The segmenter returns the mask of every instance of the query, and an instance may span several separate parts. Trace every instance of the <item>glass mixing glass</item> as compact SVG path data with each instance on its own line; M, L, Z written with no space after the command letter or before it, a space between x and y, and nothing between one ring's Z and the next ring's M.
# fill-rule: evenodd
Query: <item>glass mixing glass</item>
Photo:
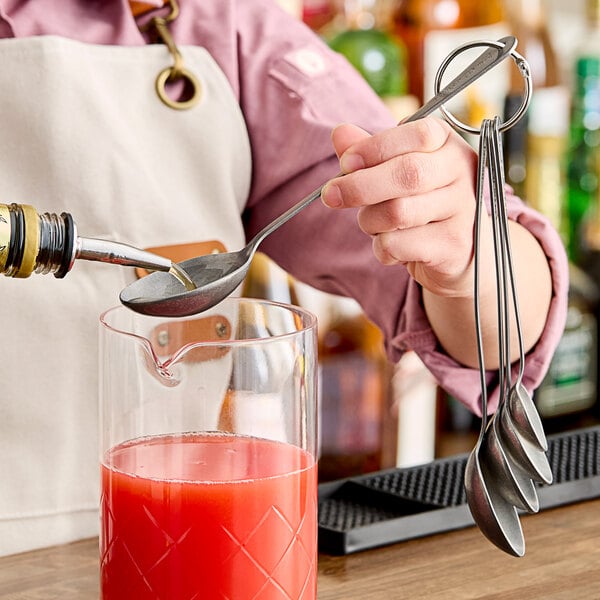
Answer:
M120 306L101 315L101 587L103 600L181 599L266 599L315 600L317 556L317 346L315 317L301 308L257 300L229 298L212 309L194 317L170 319L142 316Z

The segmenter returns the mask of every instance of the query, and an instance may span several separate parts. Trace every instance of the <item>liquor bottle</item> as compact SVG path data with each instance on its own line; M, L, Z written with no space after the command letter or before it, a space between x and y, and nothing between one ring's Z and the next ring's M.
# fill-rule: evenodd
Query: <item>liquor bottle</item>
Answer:
M598 322L600 315L600 197L598 182L600 165L600 0L587 0L587 33L583 45L578 49L574 62L569 135L566 163L567 180L566 199L567 242L571 264L568 319L566 327L551 363L549 371L535 396L541 414L549 423L547 427L561 429L583 426L600 417L598 366L599 349Z
M21 204L0 204L0 273L9 277L26 278L33 274L53 274L58 278L63 278L71 269L76 259L90 260L154 270L169 271L182 280L186 287L193 289L193 285L171 260L126 244L105 240L78 236L76 225L70 214L39 213L33 206Z
M233 386L226 392L222 404L218 422L219 428L235 432L237 414L247 414L251 411L253 415L253 430L255 435L269 439L286 440L285 423L281 418L282 400L279 394L273 392L272 378L278 376L270 367L270 357L268 352L261 353L259 349L242 347L237 349L238 357L231 375ZM243 297L269 301L298 306L299 302L295 292L295 280L263 252L255 252L240 290ZM252 329L246 332L252 337L260 338L275 335L279 332L267 328L261 319L252 319ZM244 386L238 382L253 380L253 393L244 392ZM241 312L256 309L243 304L239 307Z
M296 292L296 286L294 278L280 267L264 253L260 252L256 252L253 258L247 274L242 285L242 296L250 298L263 299L287 304L300 305Z
M528 165L528 134L535 136L536 150L540 150L540 137L562 138L563 132L556 136L557 127L553 128L550 136L540 129L544 119L556 120L563 128L565 115L565 99L568 91L561 83L558 59L549 32L543 0L504 0L506 19L511 32L518 40L518 50L527 60L531 69L533 92L532 102L526 115L503 135L506 180L513 188L516 194L522 198L526 198L526 184ZM509 90L504 103L504 119L510 118L521 104L523 97L523 79L517 68L511 65ZM537 130L532 133L529 125L534 123ZM545 113L537 119L535 113L539 111ZM544 129L551 127L553 123L548 123ZM556 101L556 107L549 106Z
M390 410L390 401L392 369L384 353L382 334L353 301L336 297L332 304L332 314L319 336L319 361L321 372L321 454L319 462L319 480L326 481L375 471L395 465L397 426L396 421Z
M433 96L435 75L441 63L455 48L467 42L486 40L496 40L508 33L501 0L489 0L485 2L478 0L397 0L392 19L395 34L403 41L407 49L408 81L408 92L418 98L421 104ZM489 116L502 114L502 104L508 88L509 64L505 61L446 105L457 117L476 126L482 114ZM468 60L472 60L473 56L466 54L454 61L447 71L443 82L449 81ZM480 53L483 48L471 51Z
M297 281L262 252L256 252L242 287L242 295L302 306L318 314L319 330L320 432L319 480L326 481L373 471L395 464L396 421L388 410L390 403L391 368L384 353L383 338L378 328L367 319L355 301L320 292ZM267 397L256 405L257 416L268 428L273 410ZM225 400L223 415L229 414L233 398L229 397Z
M548 432L559 431L591 424L597 411L598 369L597 370L598 350L597 313L600 299L600 292L597 282L571 262L569 275L570 279L569 301L566 326L551 362L547 374L534 394L534 400Z
M342 11L343 23L341 31L329 40L330 47L345 56L348 60L361 74L377 94L384 100L395 115L400 118L406 114L399 114L406 94L406 55L404 45L387 31L389 13L385 10L388 5L379 0L345 0Z
M564 208L564 197L566 185L564 156L567 144L569 121L569 96L566 88L562 86L554 86L538 90L532 99L526 135L526 175L523 199L531 206L548 218L560 234L566 244L568 233L567 219Z
M587 30L583 44L578 50L574 65L574 86L572 98L569 147L567 155L567 201L569 225L569 236L568 247L571 259L580 264L586 250L582 246L586 240L584 233L586 218L597 197L600 174L597 157L600 147L600 0L587 0Z

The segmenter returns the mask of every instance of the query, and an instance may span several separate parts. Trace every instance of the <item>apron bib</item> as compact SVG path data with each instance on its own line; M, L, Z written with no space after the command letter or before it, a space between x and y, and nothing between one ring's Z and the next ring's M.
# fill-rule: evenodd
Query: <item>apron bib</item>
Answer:
M5 90L0 108L0 202L33 204L40 212L71 212L82 236L110 239L146 248L217 239L228 251L242 247L245 238L240 216L249 191L251 171L250 147L244 120L227 79L204 48L181 47L185 63L200 81L202 97L196 106L183 112L167 108L158 98L154 89L156 74L171 63L166 47L159 45L128 47L90 45L53 36L0 40L0 89ZM64 280L36 274L24 281L0 277L0 323L2 356L0 368L0 555L98 535L98 315L117 303L120 290L136 276L134 270L78 260Z

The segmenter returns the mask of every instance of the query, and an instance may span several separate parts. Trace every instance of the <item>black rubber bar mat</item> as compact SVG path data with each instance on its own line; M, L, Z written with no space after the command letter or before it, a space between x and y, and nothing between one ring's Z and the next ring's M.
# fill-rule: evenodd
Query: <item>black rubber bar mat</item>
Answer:
M318 521L319 525L319 550L326 553L342 555L410 539L475 525L468 507L464 485L464 475L468 453L413 467L387 470L325 483L319 485ZM554 478L552 485L538 485L538 493L541 510L600 496L600 426L548 436L548 455Z

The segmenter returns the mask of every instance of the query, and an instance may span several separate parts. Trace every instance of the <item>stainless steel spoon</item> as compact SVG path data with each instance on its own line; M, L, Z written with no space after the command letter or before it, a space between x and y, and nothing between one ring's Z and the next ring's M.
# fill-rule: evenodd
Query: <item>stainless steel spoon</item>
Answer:
M480 461L479 456L480 442L478 442L468 459L465 474L465 484L467 492L467 500L473 519L486 538L503 551L515 556L522 557L525 552L525 540L516 508L500 494L495 486L490 486L486 483L495 478L487 469L487 462Z
M507 399L506 407L516 430L534 444L544 451L548 451L548 445L543 426L542 421L531 396L526 388L522 385L520 376L519 375Z
M510 283L519 350L519 368L516 380L509 391L507 399L507 409L510 414L517 434L526 437L544 451L548 450L548 446L541 419L529 392L522 384L525 362L525 354L520 315L516 289L510 242L508 231L508 219L504 202L498 202L499 218L499 223L502 229L501 233L505 243L506 268ZM498 129L493 128L494 142L491 146L491 159L494 163L494 168L490 170L490 186L497 197L501 196L505 187L504 172L504 166L500 149L502 143Z
M506 552L515 556L523 556L525 549L525 541L516 508L499 490L497 469L490 469L490 465L494 458L488 447L487 382L486 383L480 311L480 246L481 216L484 210L484 182L487 163L489 139L489 120L483 120L479 144L478 173L476 195L477 199L474 232L474 302L476 329L476 336L481 386L481 426L479 436L475 446L467 460L464 480L467 500L474 521L485 536L498 547ZM504 371L503 364L504 354L500 352L501 367L500 372L503 377Z
M499 131L499 120L496 116L495 126L491 128L491 141L489 149L491 165L489 171L492 202L492 214L497 226L497 233L501 243L502 262L500 270L505 282L504 290L511 289L519 350L519 372L515 384L509 387L510 371L508 292L499 300L504 312L501 320L504 331L505 373L508 402L508 409L499 410L499 441L506 447L507 453L512 462L519 466L535 480L547 483L552 483L552 472L545 452L547 444L540 418L532 401L521 382L524 369L524 349L510 242L505 204L503 200L504 189L503 166L501 154L501 141ZM511 415L510 407L516 408L516 414L523 417L520 422L515 422Z
M165 316L184 316L201 312L217 304L236 289L244 279L258 245L270 234L321 196L323 185L285 212L262 230L241 250L234 252L201 256L183 262L179 264L197 288L187 291L179 280L167 273L156 272L134 282L122 290L120 297L122 303L136 312L152 315ZM498 40L500 47L492 46L487 49L454 79L414 114L402 122L414 121L429 115L496 65L506 58L516 46L517 40L511 35Z
M484 433L480 455L480 460L489 476L485 481L489 490L494 490L507 501L516 507L531 512L538 512L539 502L533 482L519 463L514 461L504 448L504 441L501 435L500 414L506 409L506 397L511 386L510 349L509 295L508 291L506 241L505 236L508 232L502 228L500 205L504 203L504 196L491 184L491 216L494 240L494 256L496 279L499 366L499 386L500 394L498 407ZM485 122L482 128L482 135L488 142L487 152L491 162L496 148L492 147L495 140L489 122ZM489 178L494 180L497 165L493 164L488 167Z
M512 426L509 433L505 431L508 421L503 417L507 407L506 400L516 389L512 383L510 341L511 330L510 323L510 315L511 295L516 315L518 315L518 304L516 295L504 194L504 187L502 179L501 142L499 134L499 118L492 121L485 121L482 130L482 137L487 140L488 174L490 181L491 207L491 217L494 242L494 253L498 307L499 379L500 398L498 407L485 433L480 460L485 461L492 479L486 482L489 488L494 487L507 500L518 508L532 512L539 510L539 502L531 476L539 477L537 471L531 473L531 461L523 454L521 442L515 442L521 435ZM516 327L519 340L520 364L524 365L524 355L520 320L516 317Z
M483 446L480 460L486 464L486 468L490 478L485 480L488 488L493 488L510 503L520 509L534 513L539 511L539 501L535 486L529 474L521 465L522 460L516 460L507 450L507 444L502 431L500 416L506 409L506 404L502 403L492 418L484 436Z
M500 433L504 448L513 461L518 464L536 481L542 483L551 484L553 480L553 474L546 453L527 437L518 432L509 412L505 410L500 413L500 420L501 424Z

